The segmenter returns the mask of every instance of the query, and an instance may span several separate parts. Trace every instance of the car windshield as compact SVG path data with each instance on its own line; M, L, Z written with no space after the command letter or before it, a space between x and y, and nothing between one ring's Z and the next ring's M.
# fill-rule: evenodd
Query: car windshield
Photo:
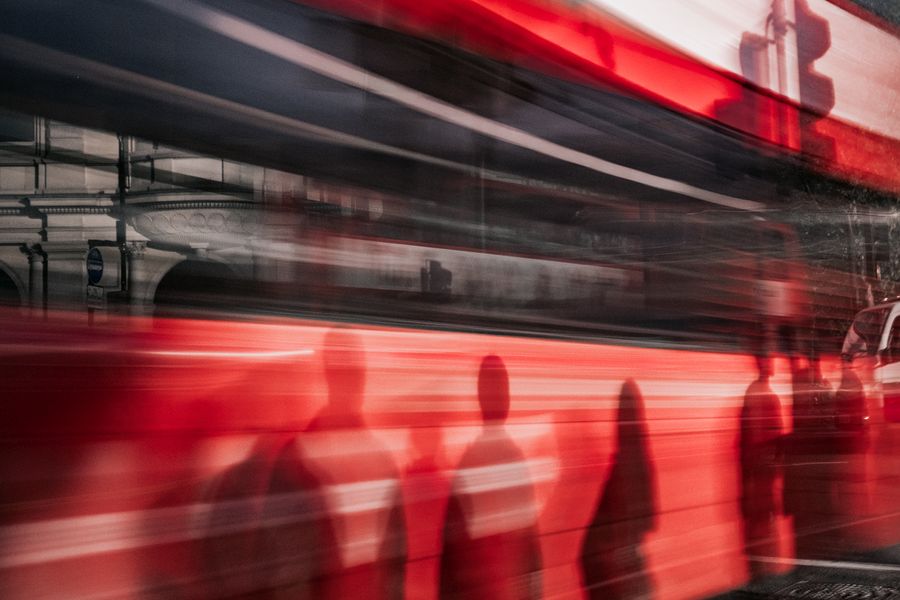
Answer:
M845 338L842 350L842 354L851 356L872 355L877 351L886 318L890 309L889 306L863 311L857 315Z

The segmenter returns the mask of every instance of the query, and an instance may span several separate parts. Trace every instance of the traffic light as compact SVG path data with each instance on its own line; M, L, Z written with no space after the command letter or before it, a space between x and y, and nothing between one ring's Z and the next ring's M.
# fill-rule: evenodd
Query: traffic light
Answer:
M830 26L827 20L811 11L806 0L795 0L795 22L797 41L799 92L801 106L799 122L801 150L805 157L821 161L833 161L835 157L835 148L834 139L817 131L815 125L831 111L835 103L835 94L833 81L815 70L813 63L824 55L831 46Z
M736 96L722 99L715 102L714 111L716 121L760 141L775 141L776 130L775 115L775 101L759 90L769 85L769 75L768 42L767 37L744 31L739 46L739 57L742 75L750 83L744 83ZM716 144L713 160L718 174L730 179L736 179L746 174L753 167L747 163L745 148L724 143Z

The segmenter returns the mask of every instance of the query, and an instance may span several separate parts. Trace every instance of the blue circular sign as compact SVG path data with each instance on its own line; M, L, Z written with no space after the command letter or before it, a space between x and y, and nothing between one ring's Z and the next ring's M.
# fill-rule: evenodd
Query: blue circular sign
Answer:
M87 261L86 265L87 269L88 281L91 285L96 285L101 281L103 274L103 270L104 264L102 254L99 248L94 247L90 249L87 255Z

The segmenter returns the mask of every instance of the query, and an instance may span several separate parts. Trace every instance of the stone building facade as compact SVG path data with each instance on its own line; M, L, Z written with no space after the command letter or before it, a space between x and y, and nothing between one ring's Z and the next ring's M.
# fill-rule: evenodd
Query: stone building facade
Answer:
M0 114L0 302L29 312L60 309L85 311L89 308L132 314L151 313L161 297L179 293L171 288L195 280L205 283L225 280L262 281L284 277L285 261L280 259L277 238L291 239L291 220L283 215L264 226L266 205L278 206L305 192L303 177L232 161L198 155L146 141L88 129L37 117L5 113ZM93 286L86 264L91 248L103 248L103 280Z

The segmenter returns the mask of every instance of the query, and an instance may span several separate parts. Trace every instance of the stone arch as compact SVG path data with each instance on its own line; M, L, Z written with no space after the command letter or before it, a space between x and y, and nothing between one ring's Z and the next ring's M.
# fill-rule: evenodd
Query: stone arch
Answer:
M13 306L17 307L23 305L24 291L24 287L19 279L11 269L7 268L5 264L0 263L0 306Z
M245 308L249 282L244 281L237 269L227 263L212 259L191 257L180 261L165 272L156 284L153 293L153 305L156 312L167 312L179 309L217 309L240 310Z

